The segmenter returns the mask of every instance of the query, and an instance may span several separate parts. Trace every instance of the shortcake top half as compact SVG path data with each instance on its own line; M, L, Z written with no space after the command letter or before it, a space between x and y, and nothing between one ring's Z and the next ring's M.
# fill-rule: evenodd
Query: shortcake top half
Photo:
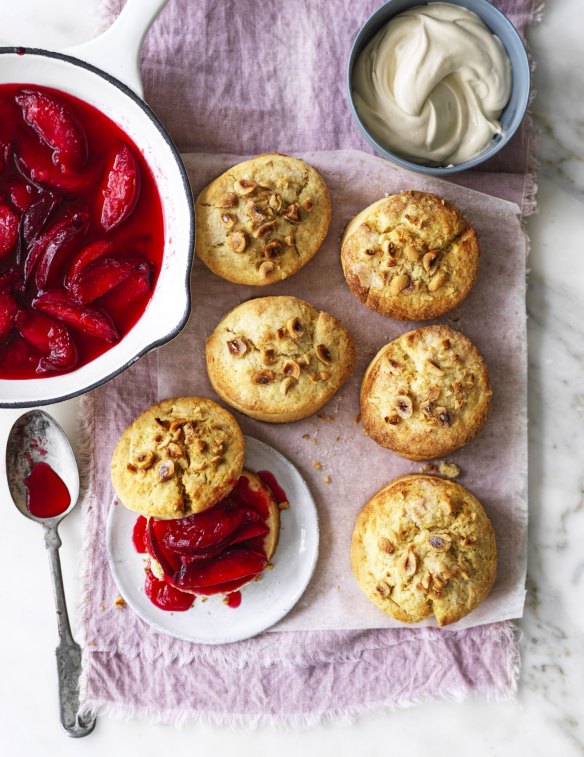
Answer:
M212 400L199 397L184 397L165 400L147 409L123 433L113 453L111 473L114 487L123 504L130 510L160 519L179 519L208 509L225 497L234 487L242 472L245 448L244 437L233 415Z

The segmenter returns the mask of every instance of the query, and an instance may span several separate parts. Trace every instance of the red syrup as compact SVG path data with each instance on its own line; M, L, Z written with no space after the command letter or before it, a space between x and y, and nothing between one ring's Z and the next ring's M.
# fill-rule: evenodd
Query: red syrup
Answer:
M60 515L67 510L71 502L69 490L57 473L46 462L35 462L32 467L30 474L24 481L27 492L27 508L32 515L39 518L50 518Z
M241 604L240 587L252 580L263 571L268 562L263 545L268 531L269 501L264 492L252 490L247 478L242 475L229 495L209 510L181 519L166 521L140 516L134 526L132 538L137 552L145 551L159 563L164 573L164 581L160 581L147 569L146 593L160 609L176 609L170 607L171 601L159 584L173 588L172 599L180 604L180 594L186 597L185 602L197 595L225 594L228 606L235 608ZM272 476L281 497L286 495Z
M257 472L257 476L270 488L278 505L289 502L285 491L279 484L275 476L269 471L263 470Z
M0 89L0 321L0 379L31 379L69 372L92 361L122 339L141 317L150 299L161 266L164 247L164 225L161 201L152 173L137 146L112 120L86 102L60 91L28 84L1 84Z
M186 593L176 589L165 581L158 579L148 567L146 570L145 593L155 606L165 611L182 612L191 608L194 603L196 598L194 594Z
M240 591L236 591L229 594L227 594L225 604L229 607L235 609L241 605L242 596Z
M148 521L146 517L140 515L135 523L132 534L132 540L136 551L140 554L144 554L148 551L145 543L146 531Z

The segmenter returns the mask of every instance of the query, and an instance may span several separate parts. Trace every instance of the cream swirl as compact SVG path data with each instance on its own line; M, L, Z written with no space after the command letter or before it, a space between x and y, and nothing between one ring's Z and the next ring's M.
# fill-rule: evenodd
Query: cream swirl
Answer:
M375 138L389 149L416 162L443 165L460 163L481 152L501 129L499 117L511 94L511 65L502 43L485 25L477 15L460 6L446 2L416 7L395 16L370 40L356 60L352 80L353 96L358 113Z

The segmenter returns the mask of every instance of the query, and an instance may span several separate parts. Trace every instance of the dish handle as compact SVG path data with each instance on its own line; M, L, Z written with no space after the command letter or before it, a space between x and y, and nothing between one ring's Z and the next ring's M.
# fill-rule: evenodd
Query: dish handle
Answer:
M78 58L99 68L115 77L132 89L139 97L143 98L143 89L140 72L140 54L143 41L151 25L169 0L127 0L120 14L110 27L99 36L85 43L65 49L63 53Z

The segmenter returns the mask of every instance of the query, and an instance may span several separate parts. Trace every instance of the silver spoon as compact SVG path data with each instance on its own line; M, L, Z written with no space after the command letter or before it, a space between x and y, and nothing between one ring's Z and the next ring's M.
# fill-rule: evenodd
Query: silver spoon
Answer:
M58 529L59 522L70 513L75 506L79 496L79 472L73 452L65 433L50 415L40 410L33 410L21 416L14 424L8 437L6 453L6 468L9 490L16 506L22 514L43 526L46 546L50 562L59 634L59 644L56 651L59 687L61 723L67 734L73 737L82 737L91 733L95 725L95 715L79 717L79 680L81 669L81 649L72 636L67 610L58 550L61 545ZM37 461L47 463L66 485L70 496L70 504L64 512L54 517L41 518L31 514L27 506L27 492L25 481Z

